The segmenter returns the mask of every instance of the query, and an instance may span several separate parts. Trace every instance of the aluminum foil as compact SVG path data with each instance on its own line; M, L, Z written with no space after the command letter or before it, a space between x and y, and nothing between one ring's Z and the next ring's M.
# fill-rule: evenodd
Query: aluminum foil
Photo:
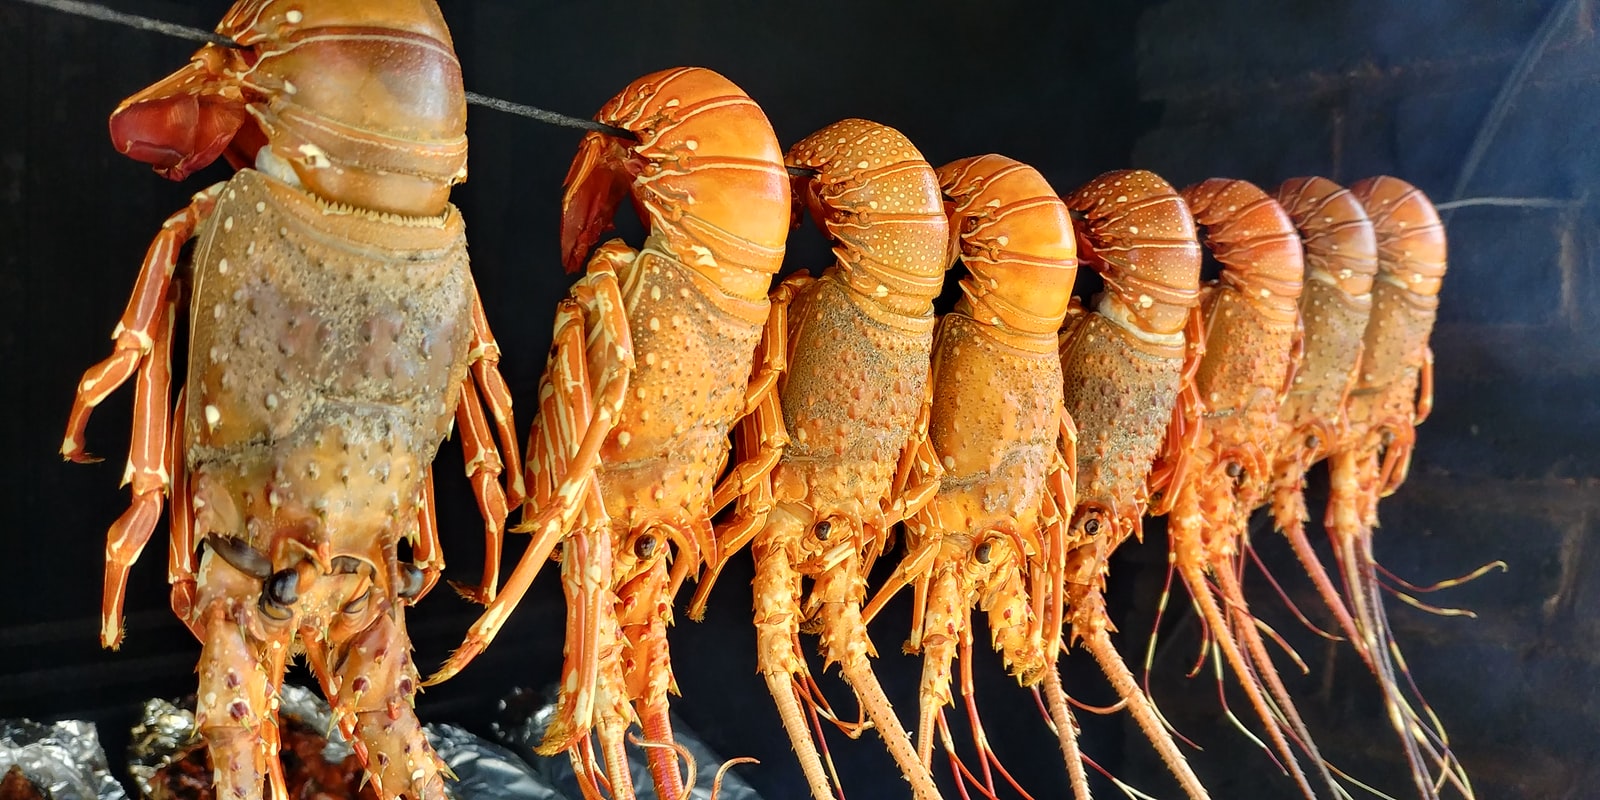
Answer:
M0 720L0 775L6 774L15 766L20 767L24 776L42 789L51 800L126 800L126 793L112 775L94 723L80 721L64 721L51 724L38 723L28 720Z
M563 754L552 757L540 756L533 751L554 718L558 686L552 685L542 692L525 689L518 689L499 703L499 719L493 726L496 736L513 747L531 763L542 778L558 787L568 797L581 799L582 795L569 755ZM717 772L725 759L713 751L674 715L671 719L675 740L689 751L696 763L696 782L688 796L694 800L709 800ZM650 773L645 749L630 741L625 747L635 791L639 800L653 800L657 797ZM759 794L737 774L740 767L736 766L724 775L718 798L722 800L762 800Z
M169 702L158 699L147 701L140 723L133 728L129 757L131 771L143 796L155 800L210 796L210 775L204 760L202 741L197 737L192 713ZM458 779L446 782L447 790L457 800L567 800L566 796L541 779L530 765L508 750L452 725L429 724L423 727L430 742ZM285 685L280 691L279 719L301 724L327 737L319 755L329 764L340 765L355 753L333 723L330 708L317 694L299 686ZM330 791L325 783L316 795L321 800L351 797L372 798L370 785L359 793ZM196 763L203 769L196 774Z

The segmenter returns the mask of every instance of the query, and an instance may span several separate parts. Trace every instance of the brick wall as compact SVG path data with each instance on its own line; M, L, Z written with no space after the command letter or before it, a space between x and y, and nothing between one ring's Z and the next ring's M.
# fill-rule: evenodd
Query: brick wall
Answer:
M1292 175L1321 174L1346 184L1379 172L1403 177L1441 203L1450 199L1508 77L1523 63L1526 71L1463 186L1462 198L1532 198L1528 205L1467 205L1447 214L1451 260L1433 343L1437 357L1437 411L1421 428L1411 481L1380 505L1379 559L1396 573L1424 584L1502 558L1511 570L1426 599L1476 610L1478 618L1432 616L1390 599L1390 617L1416 679L1443 719L1481 797L1571 798L1592 796L1600 719L1600 628L1585 611L1595 599L1593 538L1600 508L1600 361L1594 177L1600 174L1600 43L1595 39L1593 3L1451 2L1407 4L1176 0L1147 11L1139 23L1140 98L1163 105L1158 125L1135 142L1131 160L1181 185L1212 176L1240 177L1271 186ZM1368 675L1346 645L1327 645L1294 621L1266 582L1252 575L1252 605L1295 644L1312 668L1311 677L1291 681L1322 751L1339 766L1397 796L1413 796ZM1154 693L1176 725L1207 749L1194 761L1216 796L1288 796L1293 787L1252 744L1219 721L1209 673L1185 682L1181 675L1193 659L1194 632L1179 628ZM1266 562L1308 617L1331 624L1281 539L1261 525L1255 543ZM1312 477L1313 510L1326 494L1321 468ZM1542 24L1550 34L1541 54L1529 58ZM1229 696L1242 719L1252 717L1235 691Z

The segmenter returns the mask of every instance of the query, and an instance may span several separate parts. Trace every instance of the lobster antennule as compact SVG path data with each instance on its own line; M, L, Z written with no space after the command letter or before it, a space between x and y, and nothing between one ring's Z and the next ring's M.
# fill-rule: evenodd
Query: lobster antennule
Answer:
M1060 328L1069 307L1078 264L1077 247L1069 210L1036 169L1007 157L993 154L960 159L936 171L950 208L952 248L971 274L959 282L978 319L999 319L1004 325L1031 333L1053 333Z

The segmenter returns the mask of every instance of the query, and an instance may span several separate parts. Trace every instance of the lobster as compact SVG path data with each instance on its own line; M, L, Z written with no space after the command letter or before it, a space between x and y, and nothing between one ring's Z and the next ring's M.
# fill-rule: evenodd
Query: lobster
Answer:
M933 401L928 435L945 471L938 495L906 523L906 556L863 613L867 622L905 585L915 585L915 602L907 653L924 653L917 746L922 763L929 764L936 718L953 766L960 769L943 716L943 706L950 704L951 663L961 648L963 692L991 794L990 764L1001 766L987 744L971 693L971 609L975 604L987 613L994 644L1023 685L1035 685L1060 649L1063 610L1035 605L1047 596L1062 597L1065 526L1075 500L1076 432L1062 402L1063 378L1055 341L1070 302L1077 267L1076 244L1068 209L1035 168L996 154L953 161L937 171L951 222L951 262L958 257L970 273L958 282L963 296L936 327L932 360ZM1028 587L1052 585L1049 595Z
M1198 363L1198 335L1190 311L1198 303L1201 254L1192 217L1181 196L1161 177L1142 169L1107 172L1062 199L1085 219L1076 226L1080 259L1102 275L1106 284L1093 312L1074 302L1058 340L1064 378L1064 404L1077 427L1077 502L1065 537L1066 567L1063 597L1046 597L1045 604L1065 602L1065 621L1072 626L1071 640L1089 651L1191 800L1208 796L1108 636L1112 629L1103 596L1110 555L1130 536L1142 536L1142 517L1152 493L1171 479L1150 474L1182 388L1193 382ZM1089 796L1059 671L1046 669L1043 682L1051 715L1078 798Z
M1168 513L1169 562L1182 579L1210 636L1234 671L1289 773L1307 798L1316 797L1283 732L1280 714L1336 796L1339 791L1274 667L1244 596L1240 578L1249 514L1264 498L1271 475L1270 453L1275 453L1279 405L1294 372L1301 332L1298 302L1302 293L1303 249L1292 221L1276 202L1255 185L1239 180L1212 179L1187 188L1182 193L1197 224L1205 229L1204 244L1223 266L1219 279L1203 288L1201 303L1195 310L1203 333L1202 358L1193 383L1175 409L1172 426L1156 471L1173 476L1159 507Z
M721 552L697 588L689 613L698 618L723 563L748 544L755 563L753 587L759 665L815 799L832 798L817 748L802 717L800 701L816 688L797 643L800 631L819 633L826 666L836 662L919 799L939 795L869 665L875 653L862 620L868 570L885 547L892 527L923 508L937 492L942 471L928 442L933 305L942 285L949 231L934 170L901 132L874 122L849 118L819 130L791 147L784 163L808 172L793 180L798 224L802 205L833 242L836 262L815 279L803 271L784 280L773 292L774 312L784 314L785 326L772 328L761 347L785 365L776 389L735 431L741 456L752 459L769 442L786 435L788 441L774 470L742 485L733 515L716 531ZM802 578L811 578L811 591L802 604Z
M1280 185L1275 197L1302 237L1304 272L1300 309L1303 332L1301 360L1279 409L1279 426L1272 466L1272 511L1277 527L1284 533L1323 599L1364 658L1368 658L1349 611L1305 535L1305 523L1309 518L1303 494L1303 476L1313 465L1341 446L1347 435L1345 402L1363 356L1362 336L1371 312L1373 282L1377 272L1376 240L1365 210L1349 191L1324 177L1294 178Z
M453 422L460 425L469 475L486 522L489 556L480 595L493 595L501 531L509 504L523 500L510 398L497 367L499 355L469 272L463 221L448 199L452 185L466 179L465 97L449 31L434 2L328 2L313 4L244 0L233 6L216 29L236 46L205 45L182 70L122 102L109 120L116 149L179 181L224 155L238 171L168 219L147 253L110 357L86 372L78 388L62 450L67 460L88 461L83 435L92 409L131 377L136 377L134 433L125 482L132 483L133 505L109 530L101 643L118 647L126 579L171 494L169 570L173 609L202 643L196 725L207 742L219 795L259 798L264 775L275 798L286 795L276 720L276 693L289 658L301 648L381 796L444 798L444 770L410 709L417 683L402 611L429 590L443 568L432 504L431 462ZM169 417L170 353L186 283L190 294L187 380ZM179 249L194 239L193 261L180 271ZM413 564L399 561L399 539L411 540ZM504 449L496 449L485 405Z
M1346 400L1347 429L1339 447L1329 455L1330 494L1326 522L1354 614L1354 635L1379 679L1392 725L1401 735L1416 786L1424 798L1437 798L1439 785L1448 781L1469 798L1474 794L1464 769L1454 760L1441 722L1418 694L1418 700L1432 725L1426 729L1402 693L1394 671L1407 669L1386 619L1371 536L1377 521L1376 501L1393 493L1406 479L1415 442L1416 427L1427 418L1433 405L1432 352L1427 342L1437 314L1438 295L1447 267L1446 234L1436 211L1422 191L1397 178L1381 176L1358 181L1349 190L1370 217L1376 241L1378 270L1372 293L1372 309L1363 337L1365 355ZM1439 585L1462 583L1503 564L1495 561L1463 577ZM1437 783L1421 760L1423 753L1442 771Z
M568 750L588 791L599 792L590 738L597 735L614 796L634 796L622 744L635 713L648 739L652 777L661 798L686 798L668 715L668 692L674 690L666 637L675 592L685 577L718 553L710 518L742 480L770 472L785 441L773 437L717 486L729 458L729 429L772 395L781 360L754 361L758 341L784 319L767 297L784 255L790 218L789 184L778 141L763 111L738 86L711 70L686 66L640 77L602 107L594 119L621 131L587 133L566 181L561 237L566 268L574 271L611 221L623 196L630 191L651 232L639 251L615 239L598 248L557 319L552 354L540 388L540 409L527 444L529 499L521 529L533 532L532 540L499 596L472 628L467 641L429 682L454 675L490 642L558 544L569 615L558 713L537 750L545 756Z

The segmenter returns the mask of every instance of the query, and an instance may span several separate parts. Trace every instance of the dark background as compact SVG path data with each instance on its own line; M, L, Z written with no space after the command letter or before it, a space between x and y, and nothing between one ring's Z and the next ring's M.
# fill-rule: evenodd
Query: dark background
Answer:
M1438 408L1421 431L1411 482L1383 504L1377 554L1396 573L1426 583L1502 557L1512 568L1432 600L1476 609L1478 619L1435 617L1392 601L1389 613L1418 683L1440 713L1483 798L1594 798L1600 752L1594 531L1600 504L1600 404L1594 183L1600 71L1592 2L1175 0L1161 3L858 3L815 0L809 4L562 2L443 2L471 90L583 117L637 76L669 66L698 63L729 75L763 105L785 145L843 116L867 116L902 129L933 163L997 151L1036 165L1063 193L1112 168L1149 167L1180 186L1215 175L1273 185L1290 176L1319 173L1345 183L1385 171L1415 183L1436 200L1481 199L1447 214L1452 258L1437 332ZM115 762L141 700L192 692L198 646L166 608L164 526L135 570L128 592L128 640L119 654L96 645L104 530L128 503L119 488L131 403L127 388L104 403L88 433L98 466L67 466L56 455L75 380L106 353L144 250L165 217L227 171L217 167L176 186L112 150L105 118L118 101L183 65L195 44L0 1L0 454L0 717L94 718ZM548 345L552 307L565 288L556 242L560 185L579 134L473 107L471 179L453 195L468 220L475 270L526 430L530 397ZM704 625L681 621L673 635L682 717L722 753L763 759L740 770L771 800L805 797L798 770L755 668L745 563L725 575ZM1322 749L1339 767L1396 796L1415 796L1368 675L1347 647L1325 644L1294 622L1263 578L1249 576L1254 609L1297 646L1313 672L1285 675ZM1293 785L1220 715L1214 679L1184 677L1196 651L1196 626L1181 597L1173 600L1151 684L1157 702L1182 732L1206 749L1189 757L1214 797L1294 797ZM486 731L496 701L513 687L553 681L559 668L562 600L554 580L538 584L499 639L463 676L420 697L421 716ZM1061 759L1030 698L1005 677L993 656L976 661L989 734L1011 768L1040 798L1066 795ZM1165 571L1160 522L1113 562L1112 610L1126 658L1139 669ZM451 577L474 582L482 556L479 525L454 441L440 454L439 501ZM1165 798L1177 790L1129 721L1083 714L1085 752L1124 779ZM857 742L830 737L850 797L900 796L903 785L874 733ZM439 664L476 612L439 590L409 616L421 668ZM918 662L898 654L908 618L905 596L873 628L879 671L902 715L911 718ZM1312 620L1328 622L1280 538L1260 528L1255 539L1262 558ZM227 4L122 0L116 8L210 29ZM1113 695L1084 655L1066 658L1068 688L1087 702L1108 703ZM809 227L791 239L791 266L822 267L827 248ZM1320 467L1311 476L1311 504L1320 507L1326 482ZM1537 198L1537 203L1489 204L1480 198Z

